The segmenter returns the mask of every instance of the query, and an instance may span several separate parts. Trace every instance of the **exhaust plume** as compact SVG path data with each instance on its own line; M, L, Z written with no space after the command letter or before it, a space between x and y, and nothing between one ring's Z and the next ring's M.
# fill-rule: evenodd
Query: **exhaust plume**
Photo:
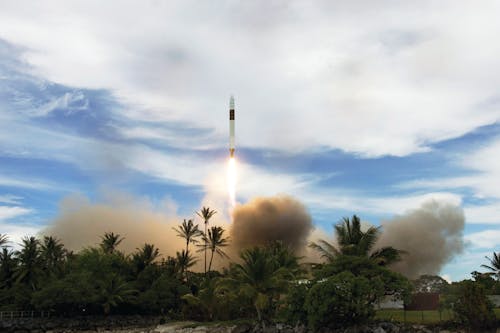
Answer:
M230 230L231 240L234 250L239 251L246 248L258 245L264 245L276 240L278 240L289 246L296 253L303 253L307 244L308 238L313 228L311 217L303 204L291 197L282 195L282 196L263 198L255 198L245 204L237 206L233 212L233 223Z
M403 257L401 262L395 264L390 268L399 272L410 278L416 278L423 274L438 274L444 265L456 255L462 252L464 247L463 232L465 219L463 211L460 207L452 204L435 200L424 203L421 207L387 221L383 221L381 238L375 247L390 246L407 252Z
M154 244L160 251L163 256L172 255L186 247L184 241L177 237L172 227L176 226L183 220L175 216L175 205L167 201L162 207L155 207L146 200L142 200L125 195L113 194L103 203L95 204L90 202L86 197L72 196L66 198L61 202L59 214L46 229L41 232L45 235L52 235L60 238L68 249L77 251L83 248L98 244L105 232L115 232L126 239L120 244L119 249L129 253L141 246L146 242Z

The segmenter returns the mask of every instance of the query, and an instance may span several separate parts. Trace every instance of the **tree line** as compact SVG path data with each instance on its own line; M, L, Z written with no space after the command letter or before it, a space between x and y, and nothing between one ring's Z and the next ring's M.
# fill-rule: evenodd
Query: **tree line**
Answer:
M359 217L345 218L335 225L336 245L323 240L309 244L325 259L319 264L305 263L284 244L278 240L265 245L245 249L222 270L213 270L214 257L229 258L224 250L231 243L222 227L210 225L210 219L217 213L206 206L197 213L203 220L202 229L191 220L185 220L173 230L185 241L185 248L178 250L174 256L161 256L159 248L148 242L128 255L117 248L125 240L121 235L110 232L104 234L97 245L88 247L76 253L68 250L59 239L51 236L23 238L19 250L14 251L9 247L8 236L0 234L0 311L23 310L42 310L65 316L127 314L162 315L169 319L216 320L248 319L257 321L262 325L277 320L290 323L307 325L313 329L361 324L370 320L375 316L376 305L387 296L408 301L416 285L402 275L389 269L391 264L401 260L405 253L392 247L374 248L381 231L379 227L371 227L363 232ZM491 270L491 274L473 273L474 280L447 285L446 305L458 313L475 312L470 318L485 318L492 321L492 306L486 298L486 291L498 288L500 273L500 257L495 253L486 267ZM483 304L482 317L467 304L467 299L474 299L475 304ZM193 272L191 268L199 260L203 260L203 272Z

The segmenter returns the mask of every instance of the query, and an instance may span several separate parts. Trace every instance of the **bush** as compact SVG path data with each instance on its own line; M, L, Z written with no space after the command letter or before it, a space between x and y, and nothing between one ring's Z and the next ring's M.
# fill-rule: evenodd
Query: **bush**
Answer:
M310 286L304 283L305 284L299 284L291 287L286 297L283 308L281 312L281 316L284 320L286 322L292 325L296 325L298 323L303 324L307 324L307 314L304 308L306 299Z
M320 328L333 328L362 323L374 316L375 312L373 304L384 295L384 287L380 280L370 280L362 276L356 276L350 272L343 272L324 280L322 280L312 287L306 297L305 308L310 328L316 331Z
M468 280L467 280L454 284L450 289L449 293L446 297L446 304L453 310L455 317L460 323L475 329L481 329L493 327L495 323L495 315L493 309L493 305L487 298L484 288L481 284Z

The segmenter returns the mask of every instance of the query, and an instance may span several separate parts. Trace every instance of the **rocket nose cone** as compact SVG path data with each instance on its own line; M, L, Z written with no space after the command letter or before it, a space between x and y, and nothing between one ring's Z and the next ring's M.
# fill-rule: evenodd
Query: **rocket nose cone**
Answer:
M234 109L234 98L231 94L230 101L230 106L229 104L230 108L230 109Z

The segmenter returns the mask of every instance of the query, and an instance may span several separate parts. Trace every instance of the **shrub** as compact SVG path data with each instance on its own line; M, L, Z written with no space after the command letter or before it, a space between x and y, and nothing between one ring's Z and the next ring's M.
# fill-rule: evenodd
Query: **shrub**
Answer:
M384 287L380 280L370 280L362 276L356 276L350 272L343 272L324 280L322 280L312 287L306 297L305 308L307 312L307 317L310 328L316 331L320 328L332 328L356 324L365 322L375 314L374 303L384 295Z
M304 308L306 299L310 286L304 283L293 286L289 291L284 302L284 306L281 312L281 316L283 317L284 321L292 325L296 325L298 323L303 324L307 324L307 314Z
M460 323L475 329L480 329L492 327L494 326L495 316L492 303L487 298L484 288L481 284L468 280L466 280L455 284L450 288L450 292L446 297L448 306L453 310L455 317Z

